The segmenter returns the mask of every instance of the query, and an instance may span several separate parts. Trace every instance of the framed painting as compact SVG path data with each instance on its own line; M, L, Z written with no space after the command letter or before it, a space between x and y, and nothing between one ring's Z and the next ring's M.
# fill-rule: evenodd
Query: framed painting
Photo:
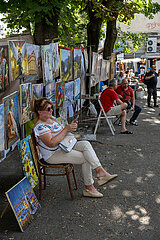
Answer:
M5 140L5 149L7 149L11 147L19 138L20 127L19 122L19 115L18 98L18 92L16 91L10 95L2 99L2 100L4 104L4 116Z
M65 84L65 108L66 108L71 105L72 105L74 97L73 98L74 86L74 81L72 81Z
M58 49L58 42L56 43L52 43L50 44L51 54L51 59L52 71L53 79L57 78L59 76L60 60Z
M38 183L38 177L34 162L34 160L32 156L30 145L29 143L30 135L20 141L19 143L18 141L18 149L20 154L20 158L22 163L24 175L27 177L30 183L32 188L34 188Z
M5 46L0 46L0 91L4 91L5 89L9 84L9 60L8 51L8 47L7 45Z
M41 46L42 62L43 78L44 85L46 85L51 82L53 81L52 67L51 54L51 50L50 45L45 45Z
M84 65L86 72L88 69L88 56L87 49L85 47L83 50L84 64Z
M107 60L102 59L101 69L100 76L100 81L105 81L106 79L106 66Z
M65 82L58 82L57 81L55 90L56 102L56 108L62 107L64 101L65 87Z
M9 190L6 193L7 198L13 211L18 223L21 230L23 232L33 220L37 212L40 208L40 205L36 196L27 178L25 176L24 178Z
M81 75L81 56L82 52L81 54L81 49L74 49L73 52L74 68L74 79L76 79L80 77Z
M23 74L25 75L27 72L27 53L26 48L25 41L19 41L17 40L13 41L9 40L9 55L11 71L11 80L15 80L20 78L19 77Z
M106 80L109 79L110 73L110 61L107 61L106 66Z
M94 52L92 54L92 66L91 75L92 75L90 79L90 87L97 85L96 84L96 75L97 71L98 57L98 53Z
M99 83L100 81L100 75L102 63L102 57L103 59L102 55L98 55L98 61L97 66L96 79L96 83Z
M56 103L55 94L55 83L56 85L55 80L53 80L53 82L46 85L45 88L45 94L46 98L53 102L55 104Z
M61 81L66 81L73 80L72 71L72 51L63 49L60 49L60 75Z
M20 87L20 114L21 124L23 124L32 119L31 105L32 93L32 85L31 83L27 83L25 84L21 84Z
M81 81L81 94L84 95L86 94L86 71L84 63L84 56L82 53L81 60L81 79L80 77Z
M4 136L4 104L0 104L0 151L4 150L5 141Z
M75 101L79 99L80 97L80 78L77 78L74 82L74 99Z
M32 99L34 98L38 98L36 99L43 97L43 83L39 84L32 84Z

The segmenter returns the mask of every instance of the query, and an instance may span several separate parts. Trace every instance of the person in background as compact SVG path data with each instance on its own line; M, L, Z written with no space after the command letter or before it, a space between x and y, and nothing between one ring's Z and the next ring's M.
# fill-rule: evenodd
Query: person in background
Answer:
M128 80L127 79L123 79L122 84L119 86L118 86L116 91L118 95L122 102L128 102L130 107L134 112L129 122L133 125L136 126L138 125L136 121L135 121L137 118L142 109L141 108L141 107L135 104L135 99L134 95L133 90L128 84Z
M120 71L119 76L118 74L116 78L119 85L120 84L121 84L122 81L125 77L125 75L123 71Z
M158 71L158 75L156 72L156 67L157 66L153 65L152 64L151 69L147 74L146 72L145 78L145 82L147 82L147 86L148 94L147 101L148 107L152 107L150 103L151 101L151 97L153 94L154 106L154 107L158 107L157 102L157 87L156 89L157 83L157 76L160 76L160 68Z
M133 134L133 132L128 131L126 128L126 110L128 105L126 102L124 103L120 100L117 93L115 92L117 88L117 80L115 79L113 79L109 81L109 87L104 90L101 95L100 100L104 109L104 110L108 116L116 115L117 117L119 114L121 121L121 134ZM114 106L114 103L116 100L117 106Z
M92 175L92 170L95 170L98 184L100 186L117 177L117 174L111 175L107 172L105 170L102 166L91 144L87 141L77 141L75 145L71 151L67 153L62 150L59 146L59 144L65 137L69 132L75 132L77 129L78 120L74 120L69 124L64 127L56 118L52 116L53 110L53 103L45 97L38 99L33 99L31 104L32 110L35 114L37 121L33 129L37 140L41 154L43 158L47 163L54 164L67 163L78 164L82 164L82 172L84 180L85 189L83 191L83 196L88 197L103 197L103 194L98 191L93 185L94 181Z

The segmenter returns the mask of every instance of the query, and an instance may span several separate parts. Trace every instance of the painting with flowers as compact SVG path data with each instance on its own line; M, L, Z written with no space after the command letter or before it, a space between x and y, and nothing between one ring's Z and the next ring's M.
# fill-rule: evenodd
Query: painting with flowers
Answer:
M20 141L18 144L18 147L22 164L23 166L24 175L27 177L33 189L38 183L38 177L34 163L34 162L31 151L30 147L29 140L31 137L30 135Z

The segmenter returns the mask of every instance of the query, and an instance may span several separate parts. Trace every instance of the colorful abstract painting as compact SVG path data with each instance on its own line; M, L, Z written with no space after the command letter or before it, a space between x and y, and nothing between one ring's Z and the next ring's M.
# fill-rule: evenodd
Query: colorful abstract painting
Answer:
M5 89L9 84L9 61L8 50L8 46L0 46L0 91L4 91Z
M0 107L0 151L4 150L4 143L5 145L4 138L4 104L1 104Z
M32 84L32 99L34 98L38 98L36 99L43 97L43 84L42 83L40 84Z
M72 51L63 49L60 49L60 71L61 81L66 81L73 80L72 73Z
M34 217L39 209L40 209L40 205L36 196L27 178L25 176L24 178L9 190L6 193L7 198L14 213L20 228L22 232L27 228L29 224L33 221Z
M25 41L20 41L14 40L16 41L9 41L9 54L10 58L11 74L11 80L15 80L17 79L24 74L24 75L27 74L27 66L28 64L27 59L27 55Z
M19 124L19 116L18 99L18 92L15 92L10 95L2 99L2 100L4 104L4 120L5 126L4 124L5 130L5 149L7 149L11 147L19 138L20 127Z
M58 108L62 106L64 101L65 89L65 82L57 82L56 85L56 89L55 87L56 91L55 89L56 103L56 108Z
M51 50L50 45L43 45L42 47L41 45L42 59L42 63L43 75L43 79L44 85L45 85L53 81L52 65L51 56Z
M18 141L18 148L20 155L21 161L23 166L23 170L24 174L28 179L33 189L38 183L38 177L34 163L34 162L31 151L30 147L29 140L31 137L30 135L20 141L19 143Z
M20 87L20 114L21 124L23 124L30 120L31 120L32 116L31 107L32 91L32 85L31 83L27 83L25 84L21 84Z
M73 52L74 66L74 79L76 79L80 77L81 75L81 49L74 49Z
M74 83L75 84L74 87L74 99L75 101L79 99L80 97L80 78L77 78Z
M98 58L98 53L94 52L93 51L92 60L92 66L91 75L92 75L90 79L90 87L95 86L97 82L96 79L97 70Z
M56 101L55 96L55 83L56 85L55 80L53 80L52 83L47 84L45 87L45 97L51 101L55 104Z
M57 78L59 76L60 62L60 57L58 51L58 43L52 43L50 44L51 54L51 61L52 71L53 79Z

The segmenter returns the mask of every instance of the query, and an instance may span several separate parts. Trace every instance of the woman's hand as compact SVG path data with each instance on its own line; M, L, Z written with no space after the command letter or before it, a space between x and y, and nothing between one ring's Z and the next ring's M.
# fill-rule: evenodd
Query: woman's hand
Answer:
M74 120L64 128L68 129L67 130L67 132L72 132L77 130L78 122L77 120Z

